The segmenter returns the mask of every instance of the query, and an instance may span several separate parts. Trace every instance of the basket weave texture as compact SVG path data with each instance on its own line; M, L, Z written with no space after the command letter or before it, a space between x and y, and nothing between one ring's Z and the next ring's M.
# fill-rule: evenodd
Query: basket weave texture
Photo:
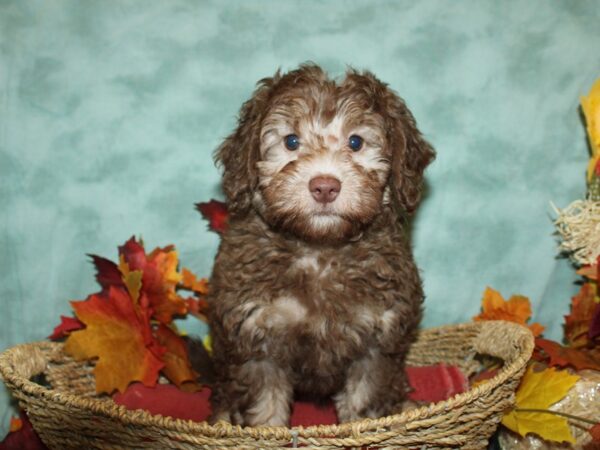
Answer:
M354 447L415 449L484 449L505 412L514 405L514 394L533 349L533 337L527 328L509 322L489 321L441 327L422 331L408 358L408 364L417 366L441 363L458 366L468 376L481 369L481 356L492 356L504 362L497 375L450 399L378 419L368 419L338 425L289 428L283 427L241 427L222 422L212 425L153 415L143 410L130 411L116 404L107 396L96 396L92 367L89 363L74 361L62 351L62 343L39 342L15 346L0 354L0 376L26 412L42 440L52 449L217 449L224 448L247 449L261 448L278 449L298 447L333 449ZM41 379L45 379L44 386L35 382Z

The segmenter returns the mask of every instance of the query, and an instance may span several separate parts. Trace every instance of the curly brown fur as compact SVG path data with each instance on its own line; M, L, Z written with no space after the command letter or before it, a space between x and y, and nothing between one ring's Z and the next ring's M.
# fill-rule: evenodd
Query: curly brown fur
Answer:
M211 281L210 314L216 376L213 394L214 418L245 425L286 425L295 392L334 399L341 421L380 416L396 411L408 392L403 360L415 336L421 316L423 292L400 216L415 209L421 196L423 171L435 154L416 128L415 120L402 101L372 74L350 71L342 82L336 85L318 66L306 65L290 73L263 80L251 99L243 105L237 130L217 149L216 159L224 168L223 185L232 215L217 256ZM315 176L339 179L341 189L333 201L319 202L307 185ZM298 134L301 144L298 150L287 150L282 142L288 134ZM355 152L348 147L348 136L361 135L365 145Z

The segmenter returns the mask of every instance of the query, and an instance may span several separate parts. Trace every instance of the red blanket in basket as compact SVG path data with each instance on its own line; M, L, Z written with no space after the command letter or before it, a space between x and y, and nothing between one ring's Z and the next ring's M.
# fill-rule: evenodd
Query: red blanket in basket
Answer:
M148 388L139 383L131 385L125 393L114 395L115 402L124 406L129 409L144 409L154 414L196 421L206 420L210 414L210 389L206 388L197 393L189 393L183 392L171 385L160 385L154 388ZM461 371L457 367L440 364L433 366L407 368L408 381L413 389L410 395L411 400L422 402L434 402L444 400L454 395L465 391L468 387L468 381ZM295 401L291 419L291 426L330 425L338 422L333 404L322 406L307 402Z

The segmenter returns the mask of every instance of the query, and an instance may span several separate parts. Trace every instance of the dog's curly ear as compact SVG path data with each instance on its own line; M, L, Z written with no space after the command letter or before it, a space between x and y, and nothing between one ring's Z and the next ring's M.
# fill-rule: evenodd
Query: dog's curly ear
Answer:
M272 88L280 78L279 70L273 77L263 79L257 83L257 87L251 98L242 105L238 118L238 122L236 130L228 136L215 152L214 158L217 165L223 167L222 187L227 199L229 213L233 216L244 216L251 208L252 196L258 181L256 165L259 159L260 147L260 131L261 123L267 109Z
M390 179L390 187L394 202L408 213L413 213L420 201L423 189L423 175L425 168L435 159L435 152L432 146L426 141L417 127L415 118L402 100L392 90L387 89L387 103L386 112L388 123L388 137L392 150L392 169Z
M428 164L435 158L435 152L431 145L425 140L416 125L416 121L402 99L385 84L379 80L369 71L361 73L351 69L347 74L346 82L361 90L368 98L372 109L383 117L385 124L387 141L391 151L391 172L389 184L392 205L401 213L405 212L412 213L416 208L420 200L423 188L423 173Z

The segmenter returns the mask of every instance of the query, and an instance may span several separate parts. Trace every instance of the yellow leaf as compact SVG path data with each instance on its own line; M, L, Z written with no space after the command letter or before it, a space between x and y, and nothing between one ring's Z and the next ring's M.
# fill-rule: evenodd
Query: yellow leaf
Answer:
M561 371L550 368L537 372L530 366L524 376L516 394L516 408L502 418L502 423L513 431L523 436L529 433L534 433L547 440L559 442L567 442L574 443L575 440L571 433L566 419L546 412L531 412L519 410L547 410L555 403L563 399L579 379L577 375L572 375L565 371Z
M592 87L588 95L581 97L581 104L586 122L588 136L592 153L592 157L588 166L588 181L590 181L600 156L600 79L598 79Z
M138 304L139 297L142 284L143 272L140 270L131 271L129 265L125 260L124 256L121 254L118 268L122 275L122 279L132 299L134 304Z
M209 354L212 354L212 338L210 334L207 334L203 340L203 344L205 348Z

